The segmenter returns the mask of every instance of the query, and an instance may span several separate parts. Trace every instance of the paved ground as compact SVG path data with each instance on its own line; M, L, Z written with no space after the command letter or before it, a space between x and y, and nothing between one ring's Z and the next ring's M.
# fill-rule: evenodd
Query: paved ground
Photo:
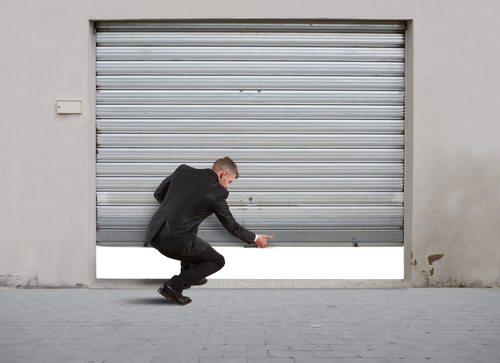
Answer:
M194 302L182 308L162 297L153 289L0 289L0 363L38 362L150 363L154 362L183 363L258 363L330 363L407 362L500 363L500 289L212 289L194 288L185 292Z

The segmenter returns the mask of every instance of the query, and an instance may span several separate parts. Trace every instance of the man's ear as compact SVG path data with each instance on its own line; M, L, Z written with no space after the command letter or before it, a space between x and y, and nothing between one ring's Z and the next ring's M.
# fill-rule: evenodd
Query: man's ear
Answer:
M225 178L228 174L226 171L222 171L219 175L219 180Z

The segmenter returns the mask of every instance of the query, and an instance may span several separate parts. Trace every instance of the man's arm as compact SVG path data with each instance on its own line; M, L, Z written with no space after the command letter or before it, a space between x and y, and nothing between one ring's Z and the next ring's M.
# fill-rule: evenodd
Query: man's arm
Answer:
M161 184L159 186L154 193L154 196L157 201L161 204L163 201L168 190L171 181L172 175L168 176L170 177L165 178Z
M256 243L259 248L263 248L267 247L267 239L274 237L263 234L256 234L248 230L236 222L227 204L225 197L221 197L215 204L215 213L217 217L223 226L234 236L241 239L249 244Z
M234 236L244 241L249 244L253 243L255 241L256 235L255 233L251 232L236 222L230 210L225 198L227 196L221 196L215 203L214 207L216 216L220 222L226 229L230 233Z

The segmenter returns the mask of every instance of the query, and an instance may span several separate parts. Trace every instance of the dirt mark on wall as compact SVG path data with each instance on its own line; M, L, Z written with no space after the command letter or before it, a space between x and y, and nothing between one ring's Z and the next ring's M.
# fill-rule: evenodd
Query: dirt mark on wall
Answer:
M428 257L428 261L429 265L433 265L433 263L440 260L444 255L442 254L433 254L435 255L431 255Z
M438 261L445 255L441 254L433 254L435 255L430 255L428 258L428 262L430 266L432 266L434 262ZM430 276L432 277L434 274L434 268L432 268L429 272Z

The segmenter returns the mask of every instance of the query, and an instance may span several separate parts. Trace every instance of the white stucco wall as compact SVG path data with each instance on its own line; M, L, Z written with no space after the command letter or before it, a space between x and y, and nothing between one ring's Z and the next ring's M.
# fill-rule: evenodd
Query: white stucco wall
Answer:
M497 138L500 133L497 108L500 97L500 32L497 24L500 2L496 0L456 0L450 1L408 0L257 0L251 1L229 0L142 0L78 0L25 1L5 0L0 13L0 77L1 81L0 94L0 286L63 286L88 285L95 278L95 167L94 70L92 21L122 19L388 19L409 20L407 107L406 216L406 278L416 286L500 286L500 189L500 148ZM80 115L57 115L56 99L82 99L84 112Z

